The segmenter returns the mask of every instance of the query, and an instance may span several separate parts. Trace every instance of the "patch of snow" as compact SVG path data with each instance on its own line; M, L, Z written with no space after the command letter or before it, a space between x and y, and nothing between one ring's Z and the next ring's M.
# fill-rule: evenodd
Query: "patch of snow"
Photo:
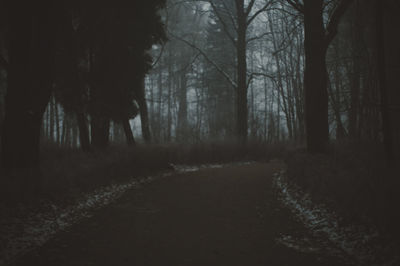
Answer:
M73 205L63 208L51 203L46 207L47 211L43 213L36 214L32 213L23 218L25 219L14 217L5 217L0 220L0 241L1 245L0 254L0 265L5 265L11 262L15 258L27 252L33 248L43 245L45 243L57 233L84 219L92 216L95 210L99 209L109 204L122 196L127 191L137 187L141 184L150 182L156 177L146 177L139 179L133 179L126 183L120 184L115 184L100 188L84 196ZM168 176L166 172L163 176Z
M212 164L189 165L172 165L175 170L180 173L184 173L195 172L205 169L217 169L232 166L244 165L248 165L253 163L255 162L236 162L234 163Z
M333 247L329 250L336 255L340 252L357 264L364 265L381 265L389 266L400 265L400 258L398 254L390 254L390 256L380 256L377 254L385 254L390 250L396 250L396 247L383 247L377 244L383 241L379 241L380 234L377 229L366 225L361 225L339 226L340 219L337 215L322 204L317 205L312 201L310 196L302 191L299 187L288 183L285 178L285 172L282 171L274 175L274 185L278 191L281 200L310 231L317 238L327 239ZM294 246L292 239L282 238L277 241L289 246Z
M217 168L222 168L231 165L240 165L249 164L250 162L226 164L205 164L196 166L178 165L171 165L176 172L166 172L158 175L139 178L133 178L128 182L120 184L114 184L97 189L92 192L87 194L71 206L66 207L62 207L50 202L43 202L40 209L45 211L38 213L22 209L20 213L24 213L23 218L12 215L3 215L0 219L0 265L6 265L12 262L16 258L37 247L41 246L59 232L62 231L84 219L92 216L94 211L106 206L118 199L127 191L138 187L142 184L149 183L156 179L170 176L177 172L182 173L194 172L202 169ZM0 213L4 214L7 212L0 208Z

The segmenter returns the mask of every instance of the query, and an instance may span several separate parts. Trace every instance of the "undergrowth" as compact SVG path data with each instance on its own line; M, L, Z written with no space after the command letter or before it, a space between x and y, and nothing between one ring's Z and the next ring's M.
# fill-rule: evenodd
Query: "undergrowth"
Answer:
M2 200L16 199L26 201L39 200L43 198L49 198L53 201L64 201L105 185L122 182L129 179L171 169L173 164L197 164L222 163L240 161L267 160L277 156L283 150L282 145L268 145L260 143L250 143L244 147L229 143L211 143L195 145L172 144L168 145L138 145L129 147L125 145L113 145L106 149L87 153L77 149L61 148L55 145L46 143L41 146L41 160L40 181L30 180L30 173L22 172L14 176L0 178L2 190ZM20 188L33 186L30 182L39 183L40 193L26 193L27 189L21 190Z
M372 223L379 228L381 232L400 236L398 225L400 221L398 206L400 199L399 187L400 166L398 162L388 163L384 158L384 153L380 146L369 143L348 144L341 143L333 145L327 154L310 155L302 151L288 152L285 158L288 165L288 178L307 191L316 202L323 202L331 207L343 217L345 222L353 223L362 222Z

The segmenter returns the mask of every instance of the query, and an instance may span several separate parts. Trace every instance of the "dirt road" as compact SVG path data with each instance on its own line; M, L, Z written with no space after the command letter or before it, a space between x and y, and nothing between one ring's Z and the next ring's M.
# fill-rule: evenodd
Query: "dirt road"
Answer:
M300 252L277 243L276 239L282 235L307 233L303 227L293 219L289 212L280 206L275 197L272 186L272 177L279 165L275 163L255 163L255 164L203 170L197 172L177 174L171 177L159 179L136 190L130 191L117 202L101 210L93 217L60 234L41 248L21 258L15 265L129 265L148 266L153 265L180 266L215 265L219 266L298 265L343 265L338 259L323 254Z

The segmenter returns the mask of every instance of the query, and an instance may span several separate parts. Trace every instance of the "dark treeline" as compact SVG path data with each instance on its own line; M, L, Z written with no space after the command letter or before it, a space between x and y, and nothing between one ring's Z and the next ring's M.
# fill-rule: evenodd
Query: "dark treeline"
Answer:
M0 18L0 83L1 149L2 167L8 171L27 169L34 174L39 164L39 141L53 142L61 146L78 148L89 151L105 148L111 141L135 144L132 125L140 126L142 139L146 142L163 143L198 143L229 140L244 145L250 140L268 143L287 141L306 146L310 153L324 153L332 140L340 141L380 143L390 161L400 156L400 98L397 78L400 74L399 37L395 32L400 8L397 0L220 0L198 1L160 0L134 1L116 8L90 1L57 2L42 0L22 8L13 4L2 4ZM140 122L132 120L140 114Z
M89 1L64 2L42 1L28 4L24 9L14 4L5 5L2 9L2 76L6 77L7 91L4 101L4 121L2 125L2 166L7 170L36 168L39 163L39 143L41 134L43 115L48 105L52 111L50 118L51 123L57 123L57 127L51 127L49 135L68 139L68 123L73 121L79 130L79 144L86 152L93 148L101 148L107 146L109 139L109 129L110 121L123 125L129 144L135 143L128 120L138 115L139 109L143 115L146 109L144 97L144 76L149 71L152 61L149 51L154 44L160 43L166 39L161 18L158 12L165 4L163 0L134 2L116 8ZM59 105L67 119L63 120L65 129L61 133L59 127ZM90 115L90 130L87 122ZM77 136L77 130L72 132Z

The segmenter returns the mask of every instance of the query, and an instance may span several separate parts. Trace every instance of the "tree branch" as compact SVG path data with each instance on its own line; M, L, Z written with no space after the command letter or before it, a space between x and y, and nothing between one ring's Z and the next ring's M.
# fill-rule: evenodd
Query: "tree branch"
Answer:
M272 33L270 32L264 32L264 33L258 36L255 36L246 40L246 43L250 43L251 42L262 38Z
M209 58L205 52L194 44L178 36L173 34L174 33L169 32L169 35L178 40L182 42L199 52L210 64L214 66L219 73L224 76L224 77L236 90L237 86L237 85L235 81L224 71L211 59Z
M153 69L158 63L160 61L162 56L164 52L165 46L165 44L162 44L160 53L159 54L156 59L153 63L151 67Z
M265 5L251 16L247 21L247 25L250 25L258 16L259 15L264 12L268 10L268 9L272 3L272 1L268 1Z
M288 3L295 9L299 12L302 13L304 13L304 8L303 4L298 1L300 0L287 0Z
M236 47L236 41L234 37L231 34L228 29L228 27L226 23L222 18L220 13L216 6L214 5L213 1L210 0L209 2L214 11L217 16L218 20L220 21L223 26L223 28L225 32L228 37L232 42ZM228 10L227 10L228 12L230 11ZM237 30L236 28L235 30Z
M233 15L232 16L232 12L228 12L229 18L236 32L238 29L237 24L235 19ZM226 4L225 1L221 1L223 5L226 10L230 10L229 9Z
M259 76L268 78L274 81L276 77L272 75L265 73L253 72L249 74L247 75L249 75L247 83L247 87L248 89L251 83L254 78L255 77Z
M251 0L246 9L245 13L246 17L250 15L248 14L250 14L253 7L255 3L255 0Z

